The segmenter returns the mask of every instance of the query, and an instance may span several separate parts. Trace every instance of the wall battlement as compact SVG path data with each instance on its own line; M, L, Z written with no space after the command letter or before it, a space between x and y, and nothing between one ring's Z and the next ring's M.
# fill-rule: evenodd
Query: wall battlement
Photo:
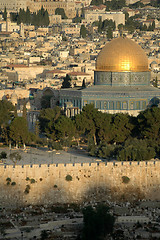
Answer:
M88 166L86 167L92 166L90 167L97 166L106 166L104 167L109 166L107 167L116 166L137 166L135 165L142 166L152 166L150 165L156 166L160 165L160 161L156 161L157 160L153 161L125 161L117 162L119 161L106 162L88 163L68 163L64 164L60 163L54 164L36 164L14 165L0 165L0 168L4 168L3 167L7 169L12 168L23 168L28 167L32 168L37 167L41 168L46 167L50 168L51 167L83 167Z
M0 166L0 174L1 178L0 187L0 206L19 206L31 204L45 204L62 203L75 202L104 200L108 199L112 200L129 200L144 199L160 200L160 189L159 185L160 179L160 161L154 161L129 162L106 162L88 163L50 164L18 165L14 166L12 165ZM66 180L66 175L70 175L70 181Z

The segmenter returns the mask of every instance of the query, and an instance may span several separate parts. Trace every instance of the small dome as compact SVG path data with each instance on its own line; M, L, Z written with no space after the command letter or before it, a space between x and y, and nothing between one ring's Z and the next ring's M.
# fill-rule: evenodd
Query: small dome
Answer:
M96 71L119 72L144 72L149 71L148 66L148 59L144 51L138 44L131 40L125 37L120 37L118 38L113 40L105 45L106 46L102 49L97 58L96 65Z

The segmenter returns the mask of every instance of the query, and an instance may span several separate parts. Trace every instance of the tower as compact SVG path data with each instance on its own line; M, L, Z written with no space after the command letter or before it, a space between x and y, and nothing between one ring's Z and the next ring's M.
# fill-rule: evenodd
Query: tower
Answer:
M24 25L25 24L21 23L20 28L20 35L23 39L24 37Z
M11 26L10 15L11 14L7 13L6 26L6 32L10 32L11 30Z

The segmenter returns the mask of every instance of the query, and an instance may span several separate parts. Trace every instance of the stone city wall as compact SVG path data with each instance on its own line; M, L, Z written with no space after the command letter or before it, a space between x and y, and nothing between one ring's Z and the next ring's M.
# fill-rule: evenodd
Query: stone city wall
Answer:
M10 165L4 166L0 166L0 174L1 178L0 185L0 203L1 207L6 206L12 206L16 207L31 204L36 204L38 205L43 204L64 203L90 201L120 200L134 200L146 198L147 199L160 200L160 162L156 161L151 161L147 162L110 162L106 164L102 162L89 164L89 163L82 164L80 163L72 164L32 165L16 165L15 167ZM67 175L72 177L71 181L66 180Z

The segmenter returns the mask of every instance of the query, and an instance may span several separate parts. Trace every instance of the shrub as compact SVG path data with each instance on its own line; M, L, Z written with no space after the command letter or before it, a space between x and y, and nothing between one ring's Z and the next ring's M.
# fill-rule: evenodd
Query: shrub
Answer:
M7 153L4 151L2 151L0 155L0 158L5 159L7 158Z
M52 148L56 150L62 150L63 149L61 144L59 143L61 142L53 142L52 144Z
M21 160L21 156L18 152L14 152L9 155L10 158L13 162L14 164L18 163L16 162Z
M11 185L14 186L16 185L16 182L12 182Z
M26 188L29 189L30 189L30 185L26 185Z
M27 176L26 181L29 181L31 179L28 177Z
M25 191L24 192L25 194L29 194L30 186L31 185L26 185Z
M8 177L6 180L7 182L11 182L11 178Z
M71 175L67 175L65 179L67 180L65 181L72 181L72 176Z
M42 181L44 179L41 178L38 180Z
M7 182L7 185L10 185L10 182Z
M24 192L25 194L29 194L29 189L26 188Z
M55 185L54 184L54 188L57 188L59 186Z
M30 179L31 184L35 183L36 182L35 179L31 178L33 179Z
M126 184L129 183L130 180L131 179L126 176L122 176L122 182Z

